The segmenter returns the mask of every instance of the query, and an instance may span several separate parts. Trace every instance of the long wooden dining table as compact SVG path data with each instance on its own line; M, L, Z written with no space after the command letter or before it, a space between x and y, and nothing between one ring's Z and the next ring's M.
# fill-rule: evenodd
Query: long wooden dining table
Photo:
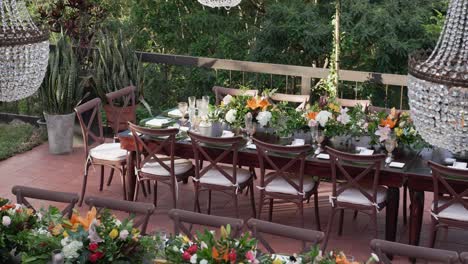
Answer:
M409 231L409 243L415 245L419 244L424 209L424 191L432 191L432 181L431 172L427 165L428 160L440 162L451 155L447 151L428 149L421 151L414 151L409 148L394 152L394 160L405 163L404 168L393 168L382 164L379 184L388 187L387 192L386 222L385 229L385 240L395 241L397 232L400 190L406 183L409 188L411 197ZM124 131L119 134L120 146L130 152L127 159L127 197L133 197L136 179L134 167L136 155L136 147L133 137L129 131ZM306 159L305 174L325 180L331 180L331 169L329 160L318 159L311 148L311 153ZM238 161L240 166L260 168L256 150L243 147L238 154ZM175 150L175 156L193 160L194 154L191 143L187 137L182 137L176 141ZM327 145L340 150L350 152L355 152L357 146L368 147L368 139L364 138L358 142L355 141L349 144L349 140L328 141ZM222 124L216 123L209 127L200 129L199 133L208 136L220 137L225 128ZM269 143L286 144L288 143L272 134L258 133L254 136ZM205 150L214 154L223 152L223 146L205 145ZM357 164L348 164L345 168L351 173L357 174L363 169ZM286 156L278 155L275 160L279 165L286 164L290 159ZM232 163L230 156L221 162ZM459 188L468 188L468 182L466 186L459 186ZM384 152L377 148L376 152ZM157 140L153 138L147 141Z

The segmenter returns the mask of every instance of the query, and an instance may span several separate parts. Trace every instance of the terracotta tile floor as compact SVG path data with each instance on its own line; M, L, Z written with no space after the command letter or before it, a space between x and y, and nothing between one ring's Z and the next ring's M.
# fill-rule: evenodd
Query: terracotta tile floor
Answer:
M85 157L79 142L76 142L73 154L57 156L49 154L47 143L37 147L30 151L0 162L0 196L12 199L11 188L15 185L23 185L69 192L80 192ZM352 218L352 211L345 212L345 224L343 236L339 237L336 234L337 220L335 224L333 235L329 243L329 249L341 249L353 256L358 260L365 261L370 254L369 243L372 238L373 231L369 227L369 218L360 214L355 222ZM169 191L163 185L159 190L159 201L157 210L151 219L150 230L163 230L169 233L172 229L172 224L167 215L172 203ZM436 247L459 251L468 251L468 235L466 231L451 230L447 232L440 230ZM88 184L87 195L92 195L122 199L122 188L119 178L115 177L112 185L99 192L98 187L97 167L96 170L91 169ZM288 203L274 205L273 221L284 224L298 226L299 224L295 206ZM328 200L330 185L323 182L319 189L319 201L322 229L326 229L330 206ZM221 194L214 194L212 214L226 216L233 216L232 204L229 199ZM180 184L180 201L179 205L180 209L193 210L193 187L190 183L185 185ZM300 242L288 241L274 237L270 237L272 244L278 251L291 253L297 251L300 247ZM426 205L423 232L421 239L421 245L428 245L429 215L429 208L432 198L430 194L426 194ZM251 215L250 203L247 196L241 196L240 201L240 213L243 219L247 220ZM315 228L314 212L312 203L305 207L306 228ZM403 243L407 243L407 228L403 224L400 210L397 240ZM380 239L384 237L385 219L385 210L378 215ZM150 197L145 199L141 194L140 201L152 202ZM202 196L202 211L206 203L206 198ZM84 206L78 209L83 212L88 208ZM267 216L267 208L264 208L263 216ZM37 200L36 205L42 204Z

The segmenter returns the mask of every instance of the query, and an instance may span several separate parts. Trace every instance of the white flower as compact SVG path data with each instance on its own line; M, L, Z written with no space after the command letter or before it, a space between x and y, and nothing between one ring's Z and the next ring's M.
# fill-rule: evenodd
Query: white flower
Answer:
M230 95L226 95L223 99L223 103L224 105L228 105L232 100L233 97Z
M64 258L69 259L74 259L79 257L78 251L83 247L83 243L79 241L73 240L75 241L72 241L68 244L64 246L63 245L62 252L64 254Z
M374 253L371 253L371 257L374 261L379 262L380 261L378 256Z
M203 259L198 263L203 264L208 264L208 261L205 259Z
M62 247L64 247L70 243L70 238L68 237L66 237L62 239L61 242Z
M207 244L203 241L202 241L200 245L201 249L203 249L208 248Z
M316 121L319 122L322 127L325 127L326 124L331 117L332 119L332 113L331 113L327 111L321 111L317 114L316 119Z
M350 116L346 113L348 112L348 108L343 108L344 109L341 109L340 114L337 118L337 121L345 125L350 122Z
M3 216L2 220L2 224L3 226L8 227L11 223L11 218L8 216Z
M257 118L256 118L259 124L263 127L265 127L268 123L271 120L272 116L271 112L267 111L263 111L259 113L258 112Z
M115 225L117 226L121 226L121 221L119 219L115 218L114 221Z
M178 252L180 250L175 246L174 245L172 249L174 252Z
M96 219L94 219L91 223L89 227L88 234L88 239L93 243L98 243L103 242L103 239L101 238L96 230L96 225L97 227L98 223Z
M197 254L193 254L195 255L192 255L190 259L190 263L196 264L197 262Z
M36 215L39 221L41 221L43 216L40 212L37 212Z
M236 120L237 111L234 109L229 110L226 114L225 119L228 123L233 124Z
M119 236L120 240L126 240L129 234L129 231L127 230L121 230Z

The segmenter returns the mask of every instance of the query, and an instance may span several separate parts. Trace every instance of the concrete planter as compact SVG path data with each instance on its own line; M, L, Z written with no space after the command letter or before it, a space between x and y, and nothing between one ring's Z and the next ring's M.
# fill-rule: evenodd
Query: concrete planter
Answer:
M75 118L75 113L68 114L64 115L50 115L44 112L44 116L46 120L48 136L49 150L50 154L63 154L70 153L73 148L73 137Z

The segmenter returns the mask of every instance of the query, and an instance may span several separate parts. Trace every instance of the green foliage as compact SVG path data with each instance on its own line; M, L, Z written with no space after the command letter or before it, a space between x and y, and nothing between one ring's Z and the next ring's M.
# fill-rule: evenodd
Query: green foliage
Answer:
M67 114L72 113L74 108L82 98L83 87L80 83L79 71L80 66L71 44L69 38L62 33L57 42L55 49L49 53L49 63L44 80L39 90L39 97L41 98L43 105L43 110L50 114Z
M22 124L0 124L0 160L8 158L16 154L21 153L27 151L40 144L46 139L46 135L45 131L33 126L29 124L24 123Z

